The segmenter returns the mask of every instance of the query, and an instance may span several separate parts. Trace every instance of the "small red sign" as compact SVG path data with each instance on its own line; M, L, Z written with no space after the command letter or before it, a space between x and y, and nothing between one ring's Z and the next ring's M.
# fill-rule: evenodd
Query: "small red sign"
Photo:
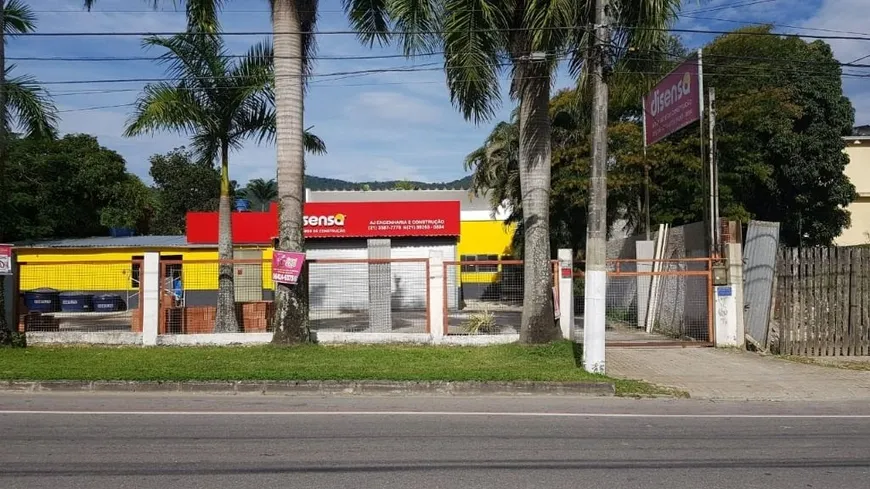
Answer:
M277 283L295 285L298 281L305 259L305 253L301 252L291 252L274 250L272 260L272 280Z
M12 275L12 246L7 244L0 244L0 275Z

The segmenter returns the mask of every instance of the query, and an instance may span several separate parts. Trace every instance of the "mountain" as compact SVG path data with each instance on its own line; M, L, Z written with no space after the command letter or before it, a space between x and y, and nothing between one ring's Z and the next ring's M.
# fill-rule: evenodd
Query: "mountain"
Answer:
M420 189L466 189L470 187L472 176L467 176L460 179L448 182L434 183L411 181L383 181L353 182L344 180L305 175L305 187L314 190L383 190L394 189L398 185Z

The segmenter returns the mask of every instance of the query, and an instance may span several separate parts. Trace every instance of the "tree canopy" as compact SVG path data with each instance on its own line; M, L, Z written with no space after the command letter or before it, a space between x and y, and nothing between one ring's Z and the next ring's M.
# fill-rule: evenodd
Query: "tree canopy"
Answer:
M156 154L151 157L149 173L154 182L153 188L156 204L156 212L151 227L153 234L184 234L186 213L190 211L217 211L220 187L220 172L209 162L202 161L192 152L181 146L165 154Z

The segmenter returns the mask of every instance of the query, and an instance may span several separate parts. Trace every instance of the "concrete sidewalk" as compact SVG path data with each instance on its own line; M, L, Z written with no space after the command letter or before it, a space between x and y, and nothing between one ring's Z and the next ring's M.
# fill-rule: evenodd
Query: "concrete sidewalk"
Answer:
M608 348L606 354L606 373L613 377L642 380L687 391L692 398L732 400L798 400L809 401L870 400L870 372L849 370L816 365L803 364L742 351L707 348Z

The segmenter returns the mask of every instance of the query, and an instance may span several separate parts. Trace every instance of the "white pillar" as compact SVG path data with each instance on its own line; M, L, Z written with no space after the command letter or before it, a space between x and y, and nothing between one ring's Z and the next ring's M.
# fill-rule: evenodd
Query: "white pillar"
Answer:
M584 369L592 373L605 373L605 341L606 321L605 317L606 301L606 270L591 270L587 268L585 275L585 293L583 355Z
M443 253L439 250L430 251L429 264L429 294L428 301L430 334L434 342L438 342L444 335L444 308L445 301L444 278L445 269L443 263Z
M144 346L153 346L157 344L159 318L160 282L160 258L159 253L150 252L144 254L144 258L141 277L142 283L141 302L140 306L142 309L142 341Z
M730 243L726 245L726 255L729 265L729 282L733 288L734 292L736 315L737 337L737 346L741 348L745 346L744 300L743 258L742 253L742 245L739 243Z
M574 304L573 281L573 251L570 249L559 249L557 254L559 265L559 303L560 315L559 320L563 338L573 340L574 338Z
M649 273L653 271L653 261L655 253L655 241L642 241L637 241L635 245L637 260L648 260L636 262L636 271L640 273L647 273L647 275L638 275L636 278L636 294L637 314L638 318L637 323L639 327L645 327L647 323L647 316L649 305L650 293L652 277Z
M714 287L714 317L715 347L734 347L738 346L737 326L737 311L734 290L733 286L729 285Z

